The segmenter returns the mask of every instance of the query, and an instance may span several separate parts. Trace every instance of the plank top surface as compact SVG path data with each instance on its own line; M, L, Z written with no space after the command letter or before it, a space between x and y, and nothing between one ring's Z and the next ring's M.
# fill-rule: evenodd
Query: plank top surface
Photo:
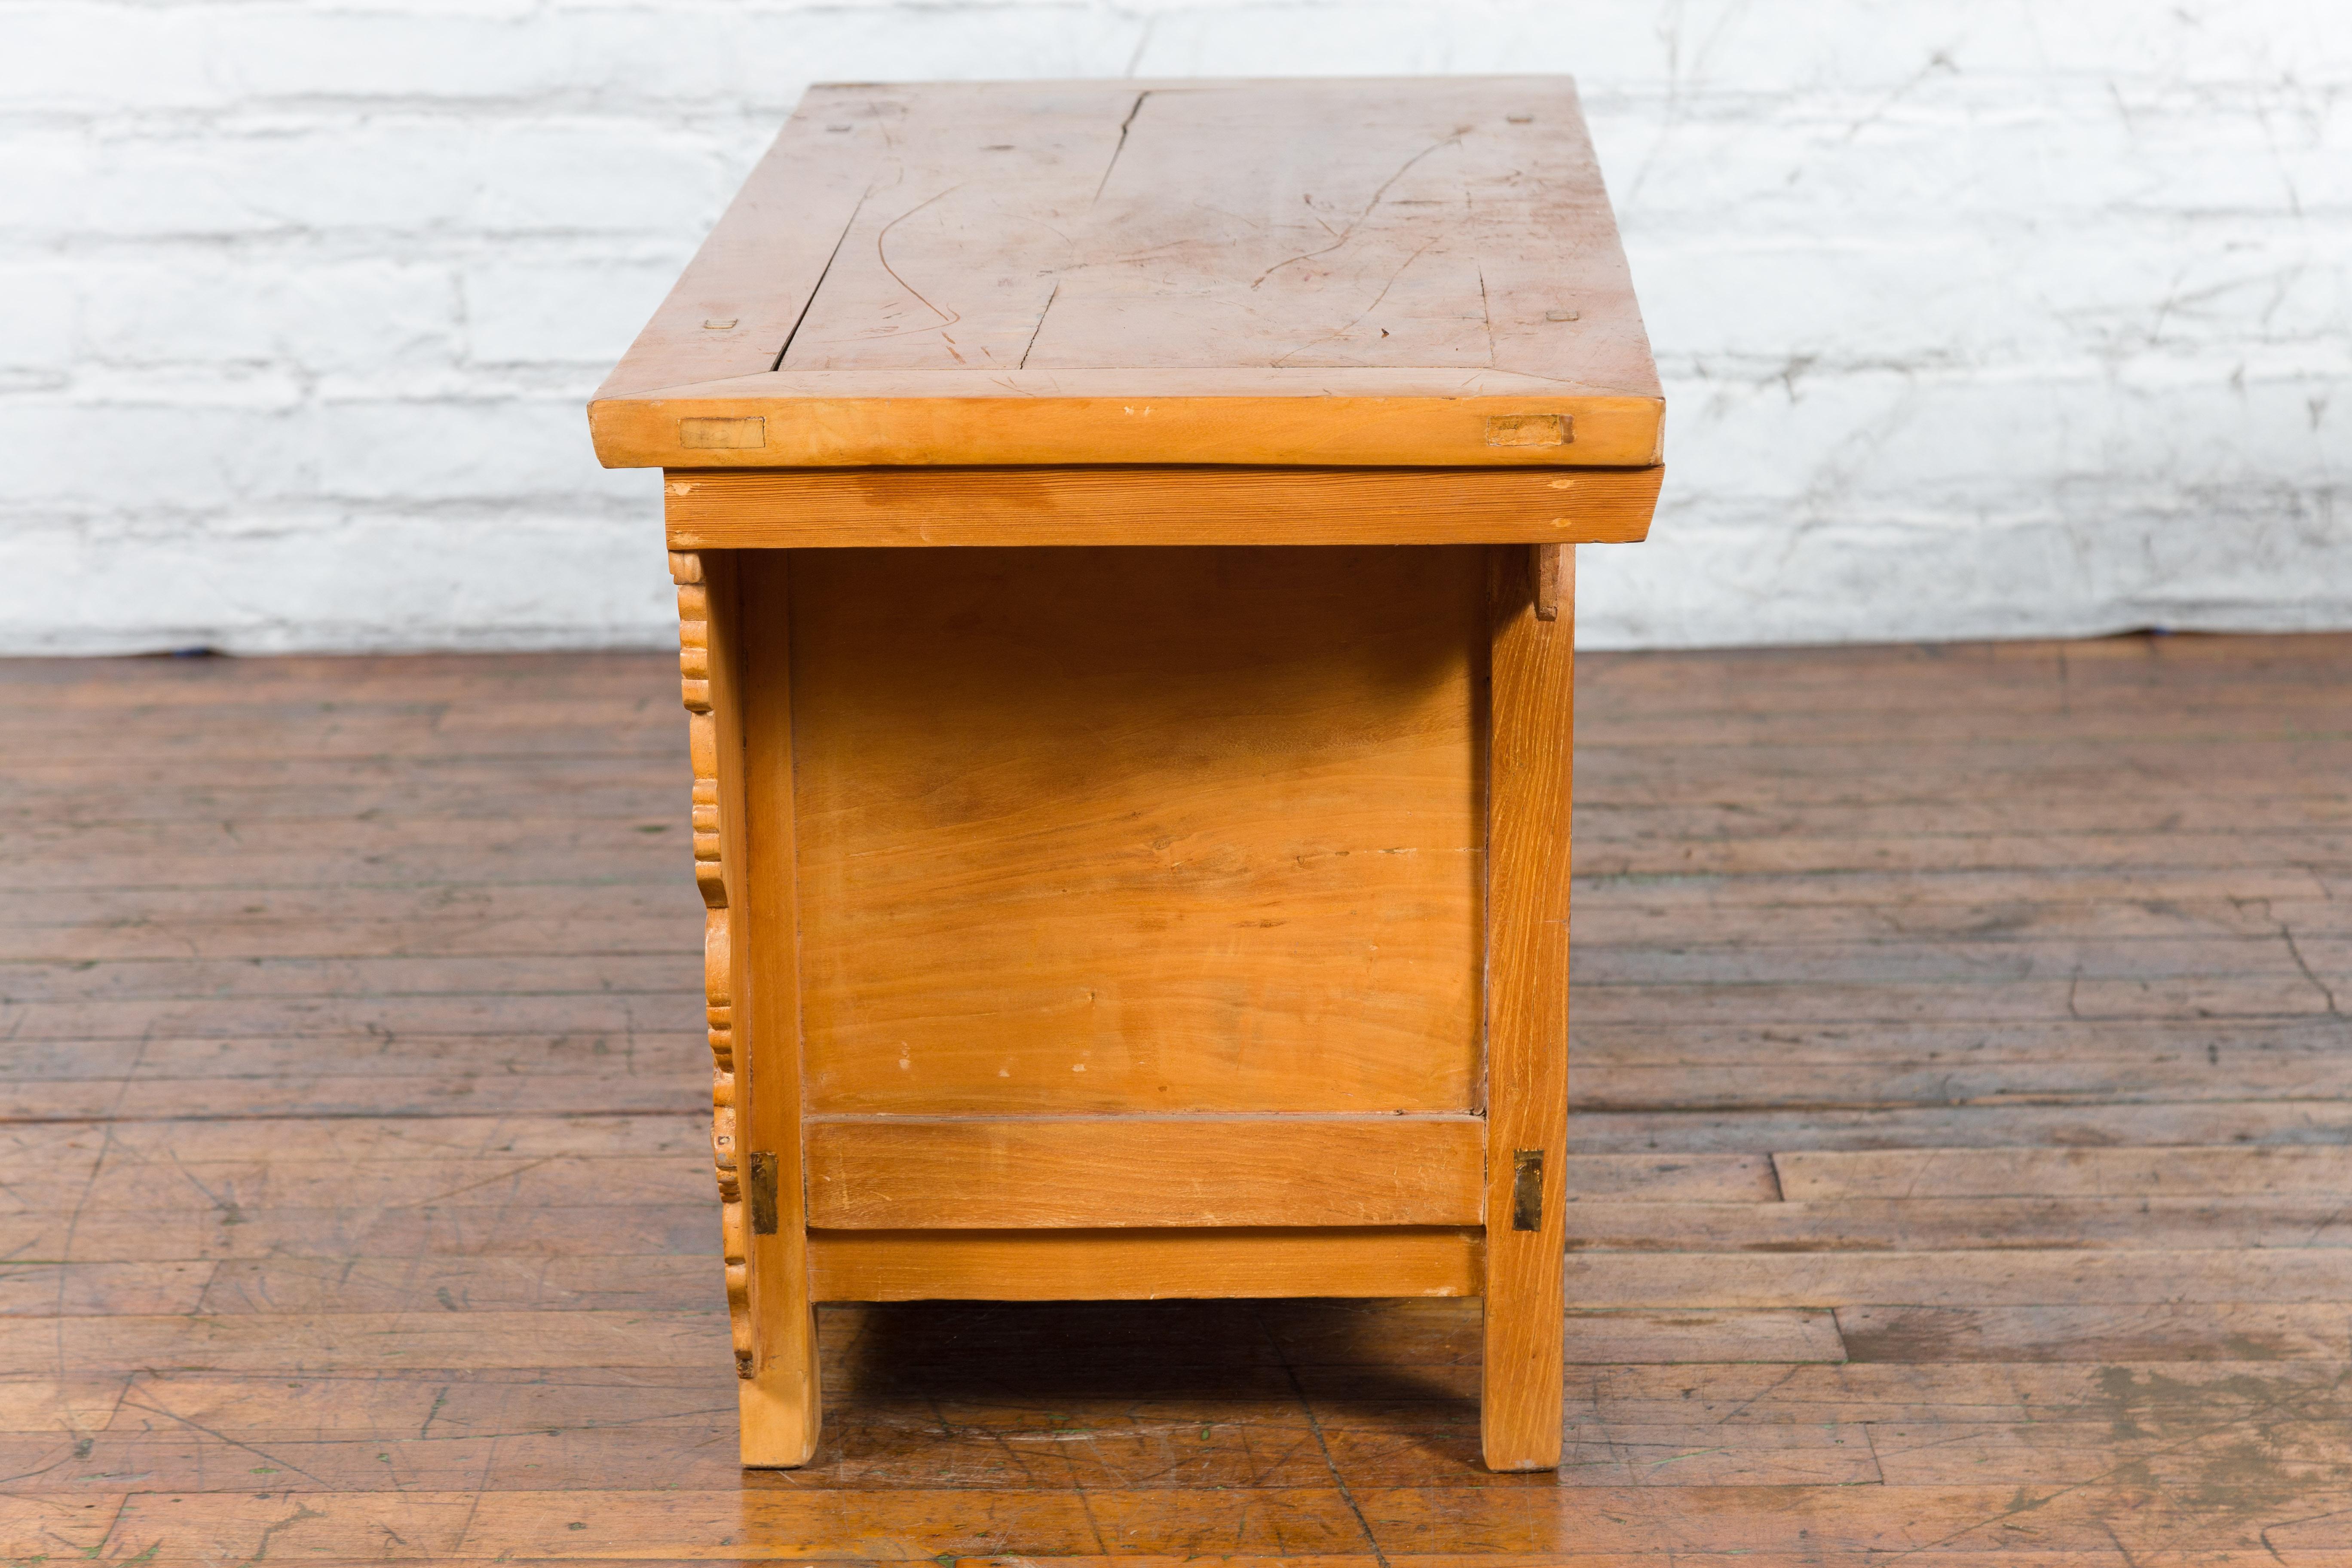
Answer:
M1566 77L1244 82L1058 82L816 86L591 407L600 456L609 466L841 466L853 464L1146 462L1646 466L1659 458L1659 388L1596 160Z

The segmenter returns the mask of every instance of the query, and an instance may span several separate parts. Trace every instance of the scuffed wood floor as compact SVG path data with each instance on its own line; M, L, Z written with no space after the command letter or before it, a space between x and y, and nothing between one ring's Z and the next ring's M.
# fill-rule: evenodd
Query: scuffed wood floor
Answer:
M2352 1545L2352 638L2311 637L1587 658L1582 668L1569 1461L1558 1476L1486 1476L1475 1467L1475 1305L1189 1304L827 1310L832 1392L820 1461L803 1473L740 1473L702 1100L707 1079L675 661L664 657L23 662L0 666L0 1557L53 1563L1255 1558L1345 1565L2336 1567Z

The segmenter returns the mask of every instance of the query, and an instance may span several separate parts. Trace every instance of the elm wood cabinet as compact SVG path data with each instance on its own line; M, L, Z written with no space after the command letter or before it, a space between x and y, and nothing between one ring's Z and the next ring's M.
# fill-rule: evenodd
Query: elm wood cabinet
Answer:
M836 1300L1442 1294L1485 1298L1484 1452L1496 1469L1553 1467L1560 1441L1573 545L1643 538L1660 480L1662 399L1571 84L1530 79L834 86L814 89L589 411L604 463L662 468L690 730L727 1266L747 1466L802 1463L820 1428L812 1303Z

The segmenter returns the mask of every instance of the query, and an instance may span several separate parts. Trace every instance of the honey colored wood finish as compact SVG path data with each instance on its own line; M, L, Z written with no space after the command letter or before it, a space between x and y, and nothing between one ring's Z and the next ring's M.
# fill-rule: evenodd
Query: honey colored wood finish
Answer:
M2343 998L2352 994L2352 761L2335 719L2352 683L2352 637L2311 635L1580 657L1575 1108L1570 1122L1565 1449L1559 1472L1494 1476L1477 1452L1480 1300L908 1303L822 1308L826 1419L810 1463L793 1473L741 1470L711 1170L701 905L689 879L676 660L650 653L0 661L0 1557L113 1563L873 1562L1310 1563L1317 1568L1980 1568L2341 1567L2352 1257L2337 1211L2352 1173Z
M756 574L763 584L782 562L673 552L672 572L678 587L682 676L694 774L693 823L697 882L707 904L704 969L714 1073L712 1140L718 1165L728 1300L739 1385L744 1463L797 1466L814 1451L821 1416L801 1194L800 1081L792 1042L799 1030L790 834L790 725L782 687L755 680L751 672L778 668L780 626L744 620L742 576ZM751 876L753 803L760 805L763 878L755 885ZM769 805L782 793L782 813Z
M797 1047L802 1015L793 795L793 730L789 691L789 623L774 614L787 562L780 555L710 553L706 563L725 561L732 592L721 621L730 650L719 706L740 728L722 754L722 778L740 778L720 794L740 883L737 973L746 976L745 1106L739 1119L740 1161L750 1189L742 1207L756 1353L753 1375L739 1384L743 1462L787 1467L805 1462L815 1447L822 1423L821 1382L803 1210L802 1077Z
M907 375L781 373L672 389L659 395L603 399L591 405L591 435L604 467L671 468L1099 464L1550 468L1568 462L1607 468L1655 466L1662 458L1662 407L1655 398L1563 395L1557 383L1517 375L1254 369L1225 373L1075 371L1009 377L991 373L925 372L911 388ZM1557 439L1524 440L1528 420Z
M673 470L664 485L669 539L673 550L842 546L1366 544L1637 542L1646 537L1664 469L1259 468L906 468Z
M1479 1231L1385 1225L1367 1228L1144 1229L813 1231L810 1238L813 1289L821 1300L869 1302L965 1299L1037 1301L1277 1298L1460 1297L1482 1289Z
M1496 1471L1551 1468L1560 1456L1561 1259L1566 1230L1562 1157L1567 1148L1571 761L1573 700L1573 552L1548 563L1531 551L1496 550L1490 554L1494 626L1486 944L1486 1245L1480 1436L1486 1462ZM1553 615L1544 616L1544 567L1555 574Z
M1442 1117L1060 1117L1045 1119L874 1118L813 1123L807 1130L808 1225L834 1230L1478 1225L1482 1219L1486 1128L1479 1118L1465 1114Z
M740 1071L736 981L751 946L733 917L745 900L742 792L742 722L735 571L731 559L673 553L669 561L677 595L682 694L688 716L695 880L706 906L703 952L709 1038L713 1059L711 1139L720 1201L727 1297L738 1376L752 1377L757 1361L751 1307L740 1134L741 1088L749 1074Z
M712 910L708 964L730 1287L749 1463L791 1465L815 1442L821 1376L809 1291L887 1299L1459 1291L1486 1294L1486 1451L1497 1470L1541 1468L1558 1458L1571 546L1643 538L1661 481L1659 388L1573 89L1563 78L1471 80L964 84L817 88L590 413L605 463L664 466L697 736L698 875Z
M814 88L591 409L597 450L607 466L778 468L979 464L1170 463L1643 467L1659 461L1659 387L1572 85L1560 77L1345 81L830 85Z
M811 1110L829 1116L1164 1112L1469 1112L1479 1068L1483 847L1480 692L1486 636L1484 552L1474 549L796 551L791 574L805 1085Z

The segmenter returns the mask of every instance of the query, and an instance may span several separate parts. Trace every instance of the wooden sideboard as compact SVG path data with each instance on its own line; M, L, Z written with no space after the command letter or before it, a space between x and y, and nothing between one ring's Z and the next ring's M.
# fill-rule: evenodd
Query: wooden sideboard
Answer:
M1660 484L1662 399L1595 161L1565 78L821 86L812 90L589 410L604 463L662 468L692 747L696 872L705 900L716 1147L747 1466L803 1463L820 1434L813 1304L833 1300L1482 1295L1484 1448L1499 1470L1555 1466L1561 1444L1561 1195L1567 1061L1573 545L1643 539Z

